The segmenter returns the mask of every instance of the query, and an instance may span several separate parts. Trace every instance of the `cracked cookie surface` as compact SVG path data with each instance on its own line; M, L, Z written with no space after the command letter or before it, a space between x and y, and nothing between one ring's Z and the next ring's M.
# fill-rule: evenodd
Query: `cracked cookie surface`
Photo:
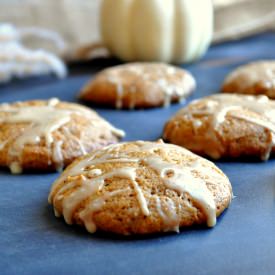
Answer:
M255 157L264 160L268 159L275 149L275 101L269 99L265 96L255 96L224 94L218 94L196 100L183 108L166 123L163 133L163 138L167 141L184 147L200 155L208 156L214 159L226 158Z
M275 99L275 60L266 60L264 61L259 61L247 64L239 67L231 72L226 78L221 89L225 93L249 94L254 95L265 95L272 99Z
M84 87L80 94L80 98L95 104L115 107L119 109L123 108L127 109L157 107L158 106L168 106L171 102L175 102L183 100L192 93L196 86L195 80L189 72L180 68L161 63L128 63L128 64L111 67L100 72L91 80Z
M232 198L232 192L231 185L227 177L211 162L200 157L181 147L160 142L151 142L137 141L112 145L77 160L66 169L53 185L49 197L49 203L53 205L56 216L63 216L67 224L78 224L85 227L89 232L93 233L97 230L112 232L125 235L134 234L144 234L171 231L178 231L182 227L186 227L198 224L206 224L211 227L216 224L216 219L230 203Z
M24 170L45 171L49 171L60 170L69 164L76 158L94 150L112 143L116 143L124 135L123 131L117 129L102 118L95 112L87 108L77 104L62 102L55 98L48 100L37 100L21 102L0 104L0 167L9 167L12 173L20 173Z

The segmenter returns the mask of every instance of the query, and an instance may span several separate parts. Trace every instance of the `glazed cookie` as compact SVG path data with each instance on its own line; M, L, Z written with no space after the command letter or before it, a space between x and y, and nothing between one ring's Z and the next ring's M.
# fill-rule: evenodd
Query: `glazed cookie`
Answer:
M179 231L179 228L205 223L212 228L216 223L216 219L230 204L232 197L231 185L227 177L212 163L180 147L159 142L149 142L137 141L112 145L77 160L66 169L53 185L49 197L49 203L53 205L56 217L63 216L67 224L78 224L85 227L89 232L94 233L97 229L126 235L133 234L142 234L171 231Z
M123 131L116 129L98 115L93 111L80 105L71 103L61 102L57 99L52 99L48 101L34 101L18 102L10 104L0 104L0 166L5 167L9 167L12 173L21 173L23 169L30 170L40 170L51 171L56 169L59 170L71 163L75 158L83 155L93 150L107 145L111 143L115 143L124 135Z
M226 93L235 93L257 95L265 95L272 99L275 99L275 60L271 61L260 61L248 64L240 67L235 70L226 78L222 87L222 91Z
M267 160L272 152L275 150L275 101L269 99L265 96L255 96L224 94L218 94L194 101L186 107L181 110L165 124L163 136L165 140L175 144L183 146L192 151L201 155L205 155L215 159L224 158L235 158L245 156L250 156L259 157L263 160Z
M81 99L102 105L114 106L119 109L122 108L127 108L131 109L136 108L142 108L160 106L162 105L167 106L172 102L180 101L188 96L194 90L196 85L194 79L190 73L182 69L161 63L129 63L129 64L117 66L106 69L101 72L85 86L80 95Z

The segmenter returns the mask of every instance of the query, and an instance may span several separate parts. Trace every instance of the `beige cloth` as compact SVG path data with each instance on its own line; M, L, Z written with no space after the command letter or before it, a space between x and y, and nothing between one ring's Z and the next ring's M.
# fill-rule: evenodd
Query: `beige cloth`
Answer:
M228 40L238 39L239 38L275 28L275 0L213 0L215 7L215 31L214 35L213 42L220 42Z
M104 51L94 51L94 49L99 49L98 42L100 42L99 25L98 23L100 0L4 0L0 0L0 22L7 22L16 24L18 26L38 26L48 28L56 31L62 35L68 43L69 49L69 59L81 59L87 57L91 52L96 55L104 54ZM213 0L215 9L215 32L213 42L219 42L227 40L234 39L275 27L275 0Z

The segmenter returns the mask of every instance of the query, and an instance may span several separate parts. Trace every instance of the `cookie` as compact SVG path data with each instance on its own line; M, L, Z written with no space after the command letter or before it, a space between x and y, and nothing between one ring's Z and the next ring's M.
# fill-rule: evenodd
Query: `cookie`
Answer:
M251 63L240 67L235 70L227 76L222 87L222 91L226 93L250 94L253 95L265 95L272 99L275 99L275 60L271 61L260 61Z
M124 134L124 132L115 128L93 111L80 105L66 102L61 102L57 99L51 99L48 101L39 100L13 103L0 105L0 167L9 167L12 173L20 173L24 170L36 170L47 171L60 170L72 162L75 158L112 143L116 143Z
M160 106L162 105L167 106L172 102L176 102L185 99L195 88L196 84L194 79L190 73L183 69L160 63L129 63L129 64L117 66L106 69L99 73L85 86L80 94L81 99L97 104L111 106L118 108L126 108L130 109L137 108L144 108Z
M183 148L160 142L150 142L139 141L112 145L77 160L67 168L52 186L49 197L49 203L53 205L56 217L63 216L67 224L78 224L85 227L91 234L98 230L127 235L134 234L146 234L160 232L174 231L178 232L180 227L187 227L197 224L207 224L210 228L216 224L216 219L230 204L232 197L231 185L227 177L213 163L198 156Z
M267 160L275 149L275 101L269 99L265 96L255 96L224 94L218 94L194 101L186 107L182 109L165 124L163 135L165 140L175 144L183 146L196 153L204 156L208 156L214 159L227 158L250 157L260 158L263 160Z

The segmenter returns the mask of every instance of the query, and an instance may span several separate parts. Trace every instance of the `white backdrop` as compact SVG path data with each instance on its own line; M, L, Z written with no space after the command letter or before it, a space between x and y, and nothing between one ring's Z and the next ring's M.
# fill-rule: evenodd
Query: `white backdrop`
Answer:
M55 30L61 34L69 44L70 49L74 52L86 46L100 41L98 22L100 0L0 0L0 22L10 22L20 26L37 26L44 27ZM215 32L214 41L218 42L230 39L234 39L270 28L275 26L275 0L213 0L215 7Z

